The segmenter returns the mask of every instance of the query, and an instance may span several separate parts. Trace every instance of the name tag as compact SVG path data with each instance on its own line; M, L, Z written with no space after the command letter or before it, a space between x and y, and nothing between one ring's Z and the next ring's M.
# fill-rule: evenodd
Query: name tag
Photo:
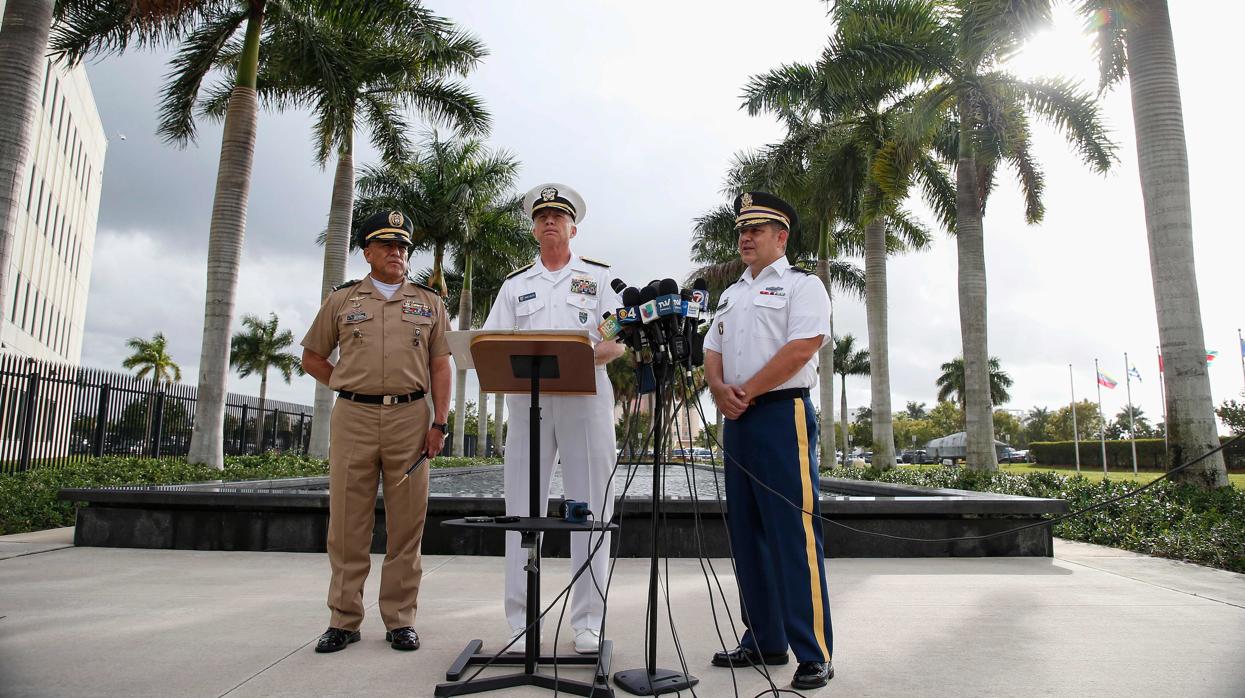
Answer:
M537 293L533 292L528 293L518 297L518 302L524 302L536 298Z
M597 281L592 277L588 276L576 276L571 279L570 290L573 293L588 295L596 295L598 291Z
M344 321L347 323L357 323L369 319L368 313L361 311L348 313Z

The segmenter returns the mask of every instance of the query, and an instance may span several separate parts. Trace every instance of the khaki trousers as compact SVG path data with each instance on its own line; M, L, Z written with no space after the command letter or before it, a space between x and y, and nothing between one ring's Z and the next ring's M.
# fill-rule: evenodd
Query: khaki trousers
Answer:
M369 572L378 482L382 479L387 543L381 574L379 609L387 630L414 625L422 568L421 548L429 489L429 467L426 461L399 487L403 472L420 457L429 424L429 410L424 400L395 405L369 405L338 398L332 413L330 431L330 509L327 546L331 575L327 604L331 612L330 627L357 631L364 617L363 586Z

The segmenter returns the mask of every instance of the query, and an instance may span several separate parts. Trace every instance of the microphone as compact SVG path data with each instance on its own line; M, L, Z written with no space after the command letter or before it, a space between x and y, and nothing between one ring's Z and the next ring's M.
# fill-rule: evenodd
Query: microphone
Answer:
M639 307L640 317L644 325L648 325L658 318L658 311L656 301L656 288L652 285L647 285L640 292Z
M693 296L699 305L699 314L703 315L707 313L709 305L709 295L705 279L701 278L697 278L693 283Z
M622 294L626 287L627 289L627 284L620 279L615 277L610 283L612 289L617 293Z
M601 335L603 341L609 341L617 339L622 331L622 326L614 315L607 310L603 315L603 322L598 326L598 330Z

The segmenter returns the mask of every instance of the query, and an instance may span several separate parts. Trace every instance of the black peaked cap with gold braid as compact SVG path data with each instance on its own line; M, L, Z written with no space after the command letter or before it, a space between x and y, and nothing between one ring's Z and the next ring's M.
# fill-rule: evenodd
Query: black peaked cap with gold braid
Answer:
M357 236L357 245L361 249L371 242L384 242L395 241L400 242L409 248L413 245L413 226L409 218L401 212L396 210L379 211L365 219L359 226Z
M775 195L765 192L743 192L734 199L733 207L736 218L734 228L739 229L749 225L755 225L770 222L778 223L793 232L798 223L798 216L793 206Z

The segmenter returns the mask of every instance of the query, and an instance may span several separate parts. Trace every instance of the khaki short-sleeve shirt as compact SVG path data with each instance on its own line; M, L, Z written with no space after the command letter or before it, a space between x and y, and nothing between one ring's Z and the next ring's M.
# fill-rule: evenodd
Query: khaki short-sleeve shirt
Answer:
M435 292L408 280L387 300L374 286L369 275L359 283L332 292L323 304L301 344L304 348L327 358L335 348L340 347L340 356L330 379L330 388L372 395L403 394L430 389L430 359L451 353L445 336L449 320L443 301Z

